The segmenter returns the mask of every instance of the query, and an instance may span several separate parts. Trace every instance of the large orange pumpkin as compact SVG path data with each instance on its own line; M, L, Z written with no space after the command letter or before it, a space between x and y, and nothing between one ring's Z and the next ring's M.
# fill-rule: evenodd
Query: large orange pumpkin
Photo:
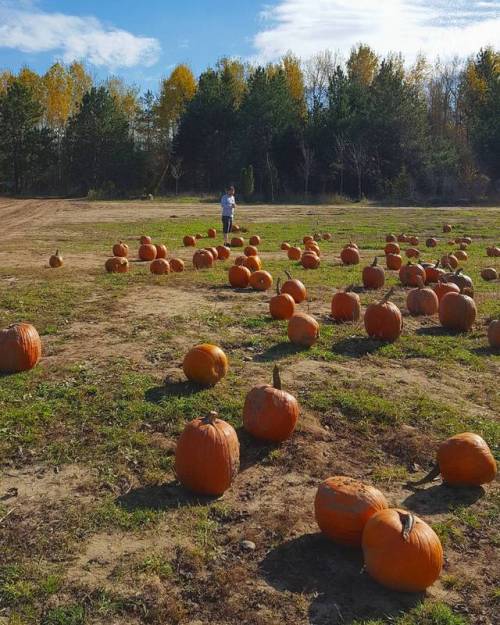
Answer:
M202 344L192 348L186 355L183 362L183 369L186 376L189 380L203 386L213 386L227 374L228 368L228 361L224 352L217 346L210 344Z
M62 266L63 266L63 258L58 249L54 254L50 256L49 261L49 266L52 268L58 268Z
M291 295L295 302L298 304L307 299L307 293L305 285L301 281L297 279L293 279L291 273L286 270L287 280L282 287L281 292Z
M496 475L497 469L496 462L486 442L477 434L467 432L453 436L439 445L437 453L437 459L440 473L444 482L454 486L479 486L493 481Z
M399 276L401 283L405 286L418 286L418 280L420 279L425 282L426 277L426 273L424 268L419 264L412 264L410 260L406 265L403 265L399 271Z
M289 260L293 260L296 261L300 260L302 253L302 251L300 247L290 247L287 252L287 257L288 255Z
M439 260L433 265L424 267L426 276L425 282L426 284L439 282L440 278L445 275L445 271L439 267L440 262Z
M151 262L156 258L157 252L156 247L152 244L142 244L139 249L138 255L141 260Z
M42 346L40 337L34 326L28 323L19 323L10 326L0 331L0 372L10 374L30 370L38 364L42 354Z
M227 260L230 256L230 249L223 245L217 246L217 251L219 260Z
M391 589L404 592L422 592L434 583L439 576L443 565L443 551L439 538L431 527L415 515L400 509L386 509L373 514L363 529L362 544L366 571L379 583Z
M281 280L278 277L277 284L276 295L271 298L269 305L270 313L273 318L282 320L289 319L295 313L295 302L291 295L281 292L280 287Z
M359 320L361 313L361 305L359 296L348 289L344 291L339 291L332 296L331 307L331 316L338 322L347 322Z
M175 258L170 260L170 268L172 272L178 273L183 272L185 267L184 262L182 259Z
M129 263L127 259L123 257L112 257L107 260L105 264L105 268L108 273L125 273L129 271Z
M278 367L275 365L273 373L273 386L267 384L255 386L246 396L243 411L243 423L246 430L255 437L264 440L274 442L281 442L289 438L294 430L299 416L299 406L295 397L282 389L281 381Z
M264 291L272 288L273 280L272 276L268 271L258 270L251 274L249 281L249 285L255 290Z
M150 268L150 272L157 275L163 275L169 273L170 269L170 264L166 259L162 258L157 258L151 263Z
M460 293L460 288L455 284L450 282L450 283L440 280L433 288L433 289L437 296L440 303L442 299L446 294L451 292Z
M168 250L166 246L162 244L156 244L155 246L157 254L156 253L156 258L159 259L165 259L167 258Z
M346 246L341 252L340 256L342 261L344 265L357 265L360 261L360 256L359 251L357 248L350 246Z
M175 474L184 487L197 494L203 495L220 496L229 488L239 469L239 441L235 430L230 424L218 418L217 413L212 412L207 417L196 419L187 424L177 443L175 459Z
M443 296L439 305L439 318L442 326L455 331L466 332L471 330L477 315L477 311L475 303L473 299L467 295L451 292Z
M395 289L391 289L379 303L370 304L365 311L364 320L364 324L368 335L372 338L391 342L396 340L401 334L403 323L401 312L395 304L389 301L389 299Z
M308 347L312 346L317 340L319 336L320 330L318 322L311 316L305 313L297 312L289 319L287 331L290 341L295 344Z
M248 246L244 248L244 255L247 256L258 256L258 250L255 246L251 245Z
M192 259L193 265L196 269L200 269L211 268L213 267L214 259L212 254L207 250L197 250L194 254Z
M302 266L306 269L317 269L320 265L320 259L318 255L314 252L310 251L307 251L302 254L301 261Z
M112 250L113 254L113 256L118 257L127 257L128 255L129 249L128 245L120 241L120 242L114 245Z
M388 508L388 504L383 494L377 489L352 478L336 476L327 479L319 485L315 499L315 518L320 529L330 539L338 543L351 546L361 546L361 542L363 530L369 518L378 511Z
M398 254L387 254L386 257L386 265L387 269L392 270L400 270L400 269L402 265L402 257Z
M397 243L393 242L388 242L390 243L387 243L384 249L384 253L387 255L388 254L400 254L400 247Z
M251 272L255 272L261 270L262 266L262 262L259 256L247 256L249 257L245 257L245 261L243 262L243 266L247 267Z
M183 245L186 247L191 247L196 246L196 237L189 235L187 235L183 237Z
M231 240L231 246L234 247L243 247L244 245L244 239L241 237L233 237Z
M489 324L487 333L490 346L494 349L500 348L500 320L492 320Z
M421 279L416 289L413 289L407 293L407 308L411 315L433 315L438 312L439 304L438 298L434 290L430 288L425 288Z
M363 268L362 275L362 279L364 287L368 289L376 289L380 288L384 285L385 281L385 273L383 268L378 265L378 259L376 256L372 264Z
M232 287L237 288L245 288L248 286L251 273L249 269L241 265L233 265L228 272L228 278L230 283Z

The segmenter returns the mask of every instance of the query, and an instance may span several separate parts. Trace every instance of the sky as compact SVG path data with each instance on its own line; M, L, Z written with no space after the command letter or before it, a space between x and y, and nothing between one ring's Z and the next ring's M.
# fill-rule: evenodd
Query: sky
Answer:
M445 60L456 55L469 56L488 44L500 48L500 0L269 0L265 2L256 0L104 0L0 0L0 69L16 71L25 64L42 73L55 61L83 60L97 79L116 73L143 89L157 89L159 81L178 63L189 63L197 75L223 55L261 63L276 61L289 50L305 59L322 50L329 49L346 57L353 46L361 42L370 44L378 53L401 52L409 62L422 52L432 59L439 56Z

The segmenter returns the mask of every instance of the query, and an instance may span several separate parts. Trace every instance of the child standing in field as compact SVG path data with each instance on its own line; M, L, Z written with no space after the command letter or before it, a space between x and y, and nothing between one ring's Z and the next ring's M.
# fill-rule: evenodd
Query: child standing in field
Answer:
M224 239L224 245L229 248L229 234L231 233L233 224L234 212L236 206L235 201L235 190L234 186L229 186L221 199L222 219Z

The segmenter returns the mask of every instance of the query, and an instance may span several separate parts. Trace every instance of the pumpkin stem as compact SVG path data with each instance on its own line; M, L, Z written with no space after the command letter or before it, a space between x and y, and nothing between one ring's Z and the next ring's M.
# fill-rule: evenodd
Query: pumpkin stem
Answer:
M396 288L392 287L391 288L382 299L379 304L383 304L387 303L390 298L393 294Z
M273 385L275 389L280 390L282 389L282 385L279 368L278 365L275 365L273 371Z
M440 263L440 259L438 259L434 267L434 268L438 268Z
M403 526L402 536L405 541L407 541L414 527L415 523L415 516L410 513L401 513L400 511L399 515Z
M278 296L280 295L281 291L281 279L282 278L278 277L276 287L276 292Z
M432 481L440 475L440 471L438 463L437 465L436 463L429 473L420 480L419 480L415 482L408 482L408 485L413 486L417 486L422 485L428 482Z
M213 425L215 421L218 417L218 413L215 411L210 411L206 417L205 418L205 422L208 424Z
M292 278L292 277L291 273L287 270L285 270L285 273L289 280L293 279Z
M373 267L377 266L378 260L378 259L379 258L375 257L373 262L371 266Z
M459 275L463 270L463 269L464 268L460 267L456 269L455 274L455 275Z

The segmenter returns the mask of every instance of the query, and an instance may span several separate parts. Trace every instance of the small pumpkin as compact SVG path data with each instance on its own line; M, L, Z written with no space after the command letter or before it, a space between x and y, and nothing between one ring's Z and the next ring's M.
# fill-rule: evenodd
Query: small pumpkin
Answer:
M486 253L487 251L487 256L492 257L496 257L500 256L500 247L491 246L487 248Z
M280 249L284 251L288 251L291 247L291 245L287 242L282 242Z
M372 264L363 268L362 274L362 278L363 284L366 289L376 289L380 288L384 285L385 281L385 273L383 267L378 265L378 259L376 256Z
M437 453L437 461L443 481L453 486L479 486L493 481L496 475L497 469L495 460L486 442L477 434L467 432L453 436L440 444Z
M178 258L174 258L169 261L171 271L176 273L180 273L184 271L185 265L183 260Z
M250 237L249 241L250 245L255 247L261 244L261 239L258 235L254 235Z
M355 293L351 291L352 287L348 287L345 291L339 291L333 295L331 302L331 315L336 322L344 322L359 321L361 314L361 304L359 296Z
M208 248L203 248L208 251L212 254L214 261L217 260L218 260L219 257L217 247L206 247Z
M243 423L246 430L253 436L262 440L278 443L287 440L294 431L299 415L299 405L297 399L289 393L283 390L278 366L275 366L273 372L273 386L266 384L256 386L246 395L243 411Z
M310 235L305 235L303 238L303 242L304 246L307 242L313 242L314 240L314 238Z
M241 231L241 227L237 224L233 224L232 227L231 232L236 233Z
M419 278L425 281L426 277L426 272L424 268L419 264L412 264L410 260L407 264L402 266L399 271L399 276L401 283L405 286L411 286L415 287L418 286L418 280Z
M258 270L251 274L249 281L249 285L255 290L264 291L272 288L273 280L272 276L268 271ZM254 258L253 256L249 258Z
M120 241L114 245L112 250L113 256L118 257L127 257L129 252L129 248L127 244L126 244L121 241Z
M473 289L473 282L469 275L464 274L462 268L458 268L454 273L448 273L443 276L443 281L450 283L456 283L462 293L465 288Z
M439 308L439 301L435 291L430 288L424 288L424 284L421 278L417 287L417 288L410 290L407 295L407 306L409 313L416 316L419 315L433 315L437 313Z
M424 266L426 276L425 281L426 284L433 283L437 283L445 275L445 271L439 267L440 261L438 260L434 265Z
M184 487L193 492L201 495L220 496L228 489L239 471L239 463L240 453L238 437L233 427L226 422L218 418L217 413L211 412L207 417L196 419L187 424L178 441L175 456L175 472L178 479Z
M187 235L183 237L183 245L186 247L192 247L196 246L196 237L189 235Z
M384 248L384 252L386 255L389 254L399 254L400 252L400 247L397 243L393 242L388 242Z
M141 245L153 244L152 243L152 238L146 235L142 235L139 240Z
M386 243L398 242L397 241L397 236L394 234L388 234L385 239Z
M391 270L395 270L399 271L402 265L402 257L398 254L387 254L385 258L386 258L386 265L387 269Z
M316 342L319 336L320 330L318 322L311 316L305 313L297 312L289 319L287 331L289 339L292 343L303 346L310 347Z
M286 293L282 293L280 287L282 279L278 278L277 283L276 295L271 298L269 305L271 316L275 319L285 320L290 318L295 313L295 302L292 296Z
M489 267L488 268L484 268L481 272L481 276L484 280L489 281L495 280L498 279L498 274L495 268Z
M443 224L443 225L442 229L443 233L448 233L452 231L452 226L453 225L445 223L447 224Z
M454 255L457 259L458 260L464 262L468 260L468 256L466 252L463 250L460 249L456 251L455 250Z
M248 245L250 246L245 247L244 251L244 255L247 256L258 256L259 253L257 248L254 246L252 245Z
M321 531L329 538L335 542L350 546L361 546L363 529L371 516L381 510L388 508L387 500L381 492L376 488L349 477L334 476L327 479L320 484L317 491L314 504L316 521Z
M166 246L162 244L157 244L155 245L156 251L156 258L159 259L165 259L167 258L168 250Z
M403 321L401 312L397 306L389 300L395 290L392 287L380 302L371 304L367 307L364 317L364 324L368 335L372 338L385 341L393 342L400 336L403 325Z
M443 564L443 550L440 540L432 528L417 516L403 510L390 508L376 512L370 517L363 530L362 545L365 567L370 576L382 585L394 590L404 592L422 592L436 581L441 572Z
M302 251L300 247L295 247L295 246L288 249L287 254L289 260L293 260L296 261L300 260L302 253Z
M227 260L230 256L230 249L223 245L217 246L217 251L219 260Z
M50 256L49 261L49 266L52 268L58 268L63 266L63 258L58 249L54 254Z
M205 269L212 268L214 263L214 259L212 254L207 250L197 250L194 254L192 259L193 265L196 269Z
M409 258L418 258L420 255L420 253L418 249L414 248L408 248L405 252L406 256Z
M112 257L107 260L105 264L105 268L108 273L125 273L129 271L129 263L127 259L123 257Z
M464 332L471 330L477 315L477 311L475 303L473 299L467 295L451 292L443 296L439 304L439 318L442 326L452 330Z
M245 261L243 262L243 266L247 267L252 272L258 271L261 270L262 266L262 262L259 256L247 256L249 257L245 257Z
M413 246L418 246L419 244L419 238L415 236L411 236L409 240L409 243Z
M289 271L285 271L288 279L283 285L281 289L281 293L286 293L292 296L292 297L297 304L301 303L307 299L307 291L305 285L301 281L297 279L293 279Z
M437 246L438 245L438 241L436 238L432 237L431 237L426 240L426 247L433 248Z
M442 256L441 260L441 264L444 268L445 267L449 266L450 268L455 269L458 267L458 260L454 254L447 254Z
M444 296L445 295L451 292L460 293L460 289L456 284L452 283L448 283L441 280L432 288L436 294L438 298L439 303Z
M355 265L359 264L360 260L360 256L359 251L357 248L349 246L350 247L344 247L341 252L340 257L344 265Z
M320 233L314 233L313 235L313 239L316 241L320 241L321 239L322 238Z
M170 264L166 259L162 258L158 258L151 262L150 268L150 272L157 275L161 275L168 274L170 270Z
M320 259L317 254L311 251L307 251L302 254L301 261L302 266L306 269L317 269L320 265Z
M321 254L321 251L318 245L314 242L307 242L305 246L305 250L314 252L318 256L322 255Z
M194 236L195 239L198 240L202 239L203 237L201 233L196 233Z
M215 238L217 234L217 232L215 228L209 228L207 232L208 238Z
M489 345L494 349L500 348L500 320L492 320L489 324L487 333Z
M228 272L228 278L230 283L232 287L237 288L245 288L248 286L251 273L249 269L241 265L233 265Z
M402 233L398 235L397 240L397 241L401 243L405 243L409 242L409 238L406 234Z
M138 256L143 261L152 261L156 258L157 252L156 247L152 244L142 244L139 249Z
M228 360L223 350L217 346L210 344L201 344L189 350L184 359L183 364L183 369L186 376L189 380L202 386L213 386L223 378L227 374L228 368Z
M247 257L243 255L238 255L234 260L234 264L237 265L243 265L245 262L247 258Z
M322 234L322 239L327 241L331 241L333 238L332 234L328 232Z
M0 331L0 373L9 374L30 370L36 366L40 360L42 355L42 346L40 337L35 327L28 323L18 323L10 326Z
M231 247L244 247L244 239L241 237L233 237L231 240Z

